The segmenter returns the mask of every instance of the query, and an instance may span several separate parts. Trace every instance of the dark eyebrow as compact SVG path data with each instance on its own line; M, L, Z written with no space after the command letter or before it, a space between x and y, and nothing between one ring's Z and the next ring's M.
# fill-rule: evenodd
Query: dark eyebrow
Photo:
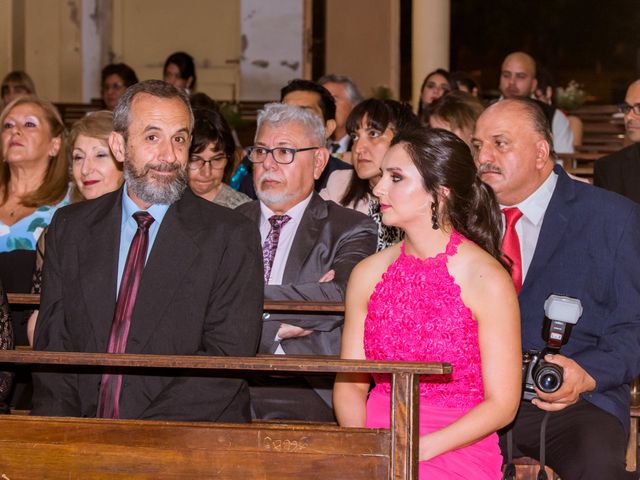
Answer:
M387 168L386 171L391 172L402 172L402 169L398 167L389 167L391 168Z

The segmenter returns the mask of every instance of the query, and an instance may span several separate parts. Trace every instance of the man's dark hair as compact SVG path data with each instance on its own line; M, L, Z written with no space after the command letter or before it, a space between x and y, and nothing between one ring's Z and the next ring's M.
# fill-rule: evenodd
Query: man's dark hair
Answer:
M135 84L139 81L137 76L135 72L131 67L124 63L120 63L116 64L110 64L104 67L101 72L101 84L104 84L106 78L114 74L119 76L123 81L125 87L129 87Z
M193 128L194 118L189 98L185 92L161 80L147 80L138 83L128 88L120 98L114 110L113 129L124 137L125 141L128 139L128 130L130 122L130 112L132 103L134 98L137 94L144 93L160 98L169 99L177 98L183 102L189 113L190 117L190 127Z
M550 119L544 108L549 106L537 100L526 97L516 97L503 100L501 101L513 102L521 106L524 110L525 115L529 118L531 125L536 132L542 136L549 146L551 156L553 157L555 153L553 149L553 137Z
M315 82L309 80L299 79L294 79L281 89L280 101L282 101L287 94L297 91L306 91L316 93L320 96L319 106L323 114L323 121L335 120L336 108L335 101L331 93L326 88Z

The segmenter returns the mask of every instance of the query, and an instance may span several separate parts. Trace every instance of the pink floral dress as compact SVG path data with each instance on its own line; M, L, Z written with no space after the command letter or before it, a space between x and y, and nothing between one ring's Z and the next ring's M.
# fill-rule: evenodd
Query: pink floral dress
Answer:
M453 368L453 374L420 379L420 435L437 430L455 421L484 399L477 323L460 297L460 287L456 284L447 267L448 258L457 253L457 247L465 238L454 230L444 252L424 260L406 254L402 243L400 255L382 276L369 301L364 333L366 359L432 362L449 362ZM455 478L500 479L502 459L499 449L497 435L494 433L474 444L446 453L420 464L420 478L435 479ZM375 385L367 402L367 426L371 428L389 428L390 380L389 375L374 375Z

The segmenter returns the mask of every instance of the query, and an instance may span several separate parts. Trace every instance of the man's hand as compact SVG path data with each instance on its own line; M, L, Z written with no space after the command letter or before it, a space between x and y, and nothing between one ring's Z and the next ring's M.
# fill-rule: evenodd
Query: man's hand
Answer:
M295 326L283 323L281 323L277 335L280 339L284 339L298 337L303 337L311 334L314 330L307 330L300 327Z
M335 277L335 270L331 269L333 270L330 270L326 273L319 279L319 283L324 283L333 281Z
M536 388L536 392L539 398L532 400L532 403L541 409L548 411L556 411L561 410L577 402L581 393L594 390L596 387L596 382L578 363L571 359L562 355L549 355L544 356L545 361L559 365L563 368L563 383L559 390L550 394L543 393Z
M307 330L300 327L295 326L284 323L281 323L279 329L277 333L277 338L282 339L292 338L299 337L303 337L311 334L314 330ZM332 269L327 272L319 279L319 283L330 282L334 280L335 276L335 270Z

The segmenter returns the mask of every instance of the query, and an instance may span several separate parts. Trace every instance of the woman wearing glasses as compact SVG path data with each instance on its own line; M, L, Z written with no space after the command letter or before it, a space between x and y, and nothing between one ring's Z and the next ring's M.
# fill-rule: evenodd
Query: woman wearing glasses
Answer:
M189 186L194 193L212 202L232 209L251 200L248 196L234 190L226 184L231 176L234 167L235 143L229 126L220 113L211 108L195 108L194 113L195 121L188 165L188 176Z

